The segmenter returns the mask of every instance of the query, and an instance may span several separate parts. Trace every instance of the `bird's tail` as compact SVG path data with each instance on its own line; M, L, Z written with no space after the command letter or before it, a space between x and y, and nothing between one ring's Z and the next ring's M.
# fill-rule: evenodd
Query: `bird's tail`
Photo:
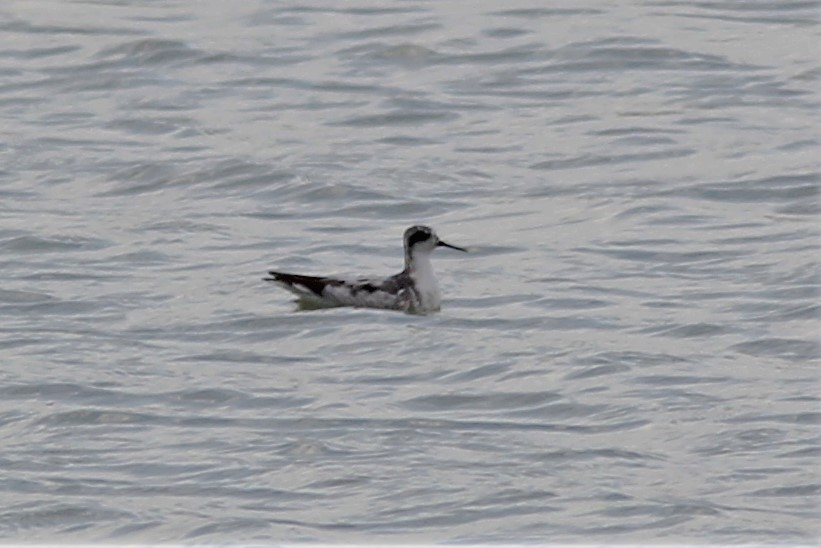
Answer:
M272 282L300 297L321 297L324 289L328 284L329 280L325 278L273 271L269 271L269 277L263 278L263 280Z

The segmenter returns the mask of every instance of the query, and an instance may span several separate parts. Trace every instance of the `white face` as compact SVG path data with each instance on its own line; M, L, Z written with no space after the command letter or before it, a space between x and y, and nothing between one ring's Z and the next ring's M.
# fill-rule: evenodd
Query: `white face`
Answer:
M431 228L424 226L414 226L407 229L404 236L405 246L412 252L430 252L438 245L439 240L435 233Z
M430 227L419 225L408 228L405 232L404 237L406 252L410 254L419 253L429 253L438 246L446 247L467 253L467 249L447 243L439 239L435 232Z

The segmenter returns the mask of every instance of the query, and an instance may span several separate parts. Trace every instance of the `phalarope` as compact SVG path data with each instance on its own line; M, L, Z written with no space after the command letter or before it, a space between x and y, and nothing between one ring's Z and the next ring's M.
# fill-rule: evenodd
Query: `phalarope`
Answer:
M468 250L440 240L433 230L426 226L412 226L404 232L405 268L398 274L384 278L364 278L352 279L310 276L272 271L266 281L271 281L298 296L300 303L320 307L350 306L400 310L415 313L427 313L439 310L441 302L439 287L431 265L430 256L435 247L441 246L465 252Z

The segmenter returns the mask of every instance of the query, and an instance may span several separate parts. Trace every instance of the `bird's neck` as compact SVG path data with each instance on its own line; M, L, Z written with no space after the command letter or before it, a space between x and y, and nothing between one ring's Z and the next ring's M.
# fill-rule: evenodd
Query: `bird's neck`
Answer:
M415 252L408 252L405 256L405 269L408 273L421 275L424 276L433 273L430 257L431 254L417 251Z
M433 291L437 291L438 287L431 261L431 253L417 252L406 258L406 270L417 283L420 286L428 287Z

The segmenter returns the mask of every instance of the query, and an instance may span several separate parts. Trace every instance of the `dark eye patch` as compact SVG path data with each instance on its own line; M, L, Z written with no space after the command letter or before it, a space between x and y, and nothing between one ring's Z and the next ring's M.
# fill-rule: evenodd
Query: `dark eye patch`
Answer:
M409 247L413 247L417 243L419 243L427 240L432 236L428 231L418 230L412 233L408 239L408 243Z

